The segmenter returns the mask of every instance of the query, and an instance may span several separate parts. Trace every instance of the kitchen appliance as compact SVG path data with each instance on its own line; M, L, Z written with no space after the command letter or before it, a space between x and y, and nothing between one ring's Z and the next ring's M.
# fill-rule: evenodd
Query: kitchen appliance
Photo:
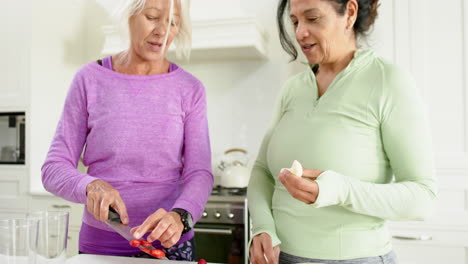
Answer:
M0 164L25 164L25 132L26 128L25 121L25 112L4 112L0 114Z
M233 148L225 151L223 156L221 157L217 168L220 178L222 186L230 188L242 188L247 186L248 184L250 173L250 169L248 168L248 164L249 158L246 150L237 148Z
M216 186L213 190L201 218L194 227L196 246L196 257L205 259L208 262L235 264L248 264L248 242L250 238L249 227L249 219L246 195L246 188L228 188L220 186Z

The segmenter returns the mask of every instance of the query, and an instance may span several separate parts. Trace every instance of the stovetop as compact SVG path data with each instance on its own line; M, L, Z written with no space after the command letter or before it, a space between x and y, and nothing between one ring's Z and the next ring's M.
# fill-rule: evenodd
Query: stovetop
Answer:
M211 194L211 196L246 196L247 191L247 187L241 188L236 188L224 187L220 185L214 186Z
M245 196L221 196L213 195L209 197L208 202L209 203L228 203L235 204L233 203L240 204L245 204L247 201L247 197Z
M242 204L246 203L246 199L247 189L246 187L242 188L232 188L224 187L220 185L216 185L218 186L213 187L213 189L209 199L208 202L216 202L237 203L242 203Z
M247 188L227 188L218 185L214 187L207 203L201 219L198 221L204 223L213 223L236 224L241 224L245 222L245 217L247 214L247 201L246 194Z

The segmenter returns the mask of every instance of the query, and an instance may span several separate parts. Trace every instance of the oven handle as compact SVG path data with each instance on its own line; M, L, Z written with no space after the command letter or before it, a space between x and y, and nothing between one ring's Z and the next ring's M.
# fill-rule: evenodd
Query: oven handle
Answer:
M194 228L194 232L196 233L209 234L226 235L230 235L232 234L232 230L230 229L220 229L202 228Z

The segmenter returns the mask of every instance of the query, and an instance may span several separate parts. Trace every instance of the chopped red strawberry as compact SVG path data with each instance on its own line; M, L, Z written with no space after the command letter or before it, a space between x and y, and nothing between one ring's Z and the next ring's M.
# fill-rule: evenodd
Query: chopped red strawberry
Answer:
M148 247L152 246L152 243L145 240L142 240L141 243L142 246L147 247Z
M165 255L164 251L163 251L159 249L155 249L151 250L151 255L157 258L161 258L165 257Z
M133 239L135 240L131 240L130 243L130 245L133 247L139 247L141 243L139 240Z

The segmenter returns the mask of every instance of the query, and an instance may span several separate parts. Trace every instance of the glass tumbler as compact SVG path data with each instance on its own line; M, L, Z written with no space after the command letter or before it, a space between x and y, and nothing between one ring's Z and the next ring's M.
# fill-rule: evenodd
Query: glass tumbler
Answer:
M36 220L23 218L21 219L0 219L0 263L5 264L36 264L35 259L35 255L33 251L38 237L38 221Z
M28 219L31 221L37 221L38 225L37 235L37 239L33 245L31 245L35 255L36 260L36 264L64 264L66 260L66 255L69 220L69 212L65 211L41 211L28 214Z

